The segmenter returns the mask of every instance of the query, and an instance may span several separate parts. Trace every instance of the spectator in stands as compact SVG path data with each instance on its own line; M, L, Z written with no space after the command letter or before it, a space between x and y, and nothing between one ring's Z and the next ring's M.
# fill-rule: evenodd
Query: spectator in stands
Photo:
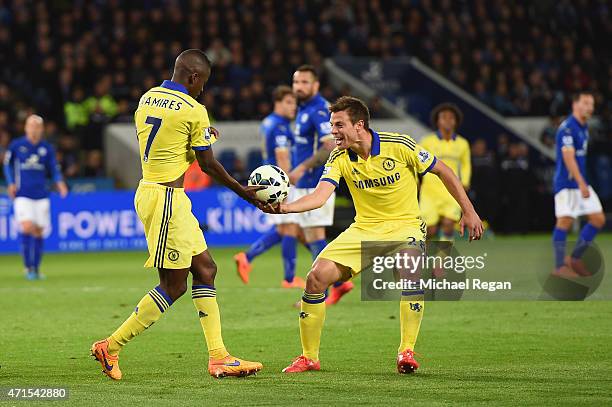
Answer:
M101 150L92 150L87 152L85 166L84 166L82 175L85 177L104 177L103 156Z
M78 142L76 138L69 134L64 134L58 139L57 157L57 161L60 165L62 173L66 178L70 178L78 176L80 172L80 162L78 148Z
M498 173L494 155L487 147L485 139L477 139L472 143L471 150L472 172L470 195L476 209L483 219L489 223L497 221L497 210L499 199L498 190Z
M86 136L81 139L81 146L87 150L98 150L102 148L102 135L104 126L116 116L118 112L118 105L110 92L111 88L111 80L110 76L105 76L94 86L94 94L85 100L84 104L89 116L89 124Z
M546 127L542 131L540 135L540 139L539 139L541 143L552 151L555 146L555 139L557 130L561 121L561 117L557 116L549 116L549 121Z
M121 101L127 100L127 111L133 111L141 93L159 78L166 76L165 67L176 50L190 46L208 50L216 65L204 99L211 115L220 119L261 119L268 113L271 88L297 66L307 62L319 66L324 58L337 56L416 56L435 70L504 115L567 114L568 93L577 88L595 87L598 107L612 99L612 50L605 42L612 32L608 2L515 2L508 0L492 2L410 1L382 2L363 0L335 2L299 2L299 6L287 7L287 2L228 1L195 1L175 2L168 10L165 2L152 2L144 8L136 2L76 2L69 7L56 7L54 2L36 2L36 7L30 7L28 2L0 2L0 11L7 17L0 25L0 113L6 112L10 134L27 111L40 111L81 138L85 148L95 149L101 146L101 134L92 135L79 131L92 123L95 131L118 113L122 122L129 117ZM322 91L329 100L336 99L325 93L326 78L322 76ZM250 91L243 91L242 83L252 83ZM227 97L226 88L233 89L232 98ZM82 104L85 99L88 111L84 113Z
M525 233L528 231L530 219L529 213L530 205L530 200L533 190L533 177L531 173L528 157L528 149L526 143L513 143L509 145L508 156L500 163L501 173L501 183L503 186L502 207L504 231L508 233Z
M84 89L78 86L74 88L71 94L71 99L64 104L65 121L67 129L73 131L77 134L81 133L88 124L89 122L89 115L88 110L84 102L85 96Z
M133 123L133 119L134 111L135 110L131 109L129 101L126 99L122 99L118 101L117 108L117 114L113 120L113 122L124 123Z
M503 133L498 135L497 141L496 158L497 162L500 163L505 159L507 158L510 144L508 135Z

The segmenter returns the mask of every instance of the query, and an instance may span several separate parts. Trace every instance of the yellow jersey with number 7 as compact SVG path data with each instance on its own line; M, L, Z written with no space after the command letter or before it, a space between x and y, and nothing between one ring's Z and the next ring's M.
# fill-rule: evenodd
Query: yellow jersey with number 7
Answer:
M152 88L141 97L134 117L139 145L143 177L143 181L158 183L170 182L179 178L195 159L195 150L206 150L217 140L209 130L210 124L206 108L189 95L186 88L178 83L166 80L160 86Z

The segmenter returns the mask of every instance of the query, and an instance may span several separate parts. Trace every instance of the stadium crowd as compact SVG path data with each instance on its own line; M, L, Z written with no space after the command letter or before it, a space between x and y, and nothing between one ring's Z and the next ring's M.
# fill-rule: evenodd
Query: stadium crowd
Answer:
M271 111L270 90L280 82L289 82L294 67L306 62L321 68L324 58L349 55L378 57L415 56L503 115L565 115L569 93L578 89L594 89L605 137L612 138L612 50L605 41L612 36L609 4L605 1L488 1L412 0L299 1L213 0L122 2L118 0L98 1L52 1L0 0L0 156L11 138L21 134L24 117L32 110L47 118L47 137L57 144L62 170L67 177L103 175L102 130L108 122L130 122L140 94L169 76L167 70L180 50L189 47L205 49L215 64L213 74L201 101L207 106L213 120L260 119ZM323 76L322 94L332 100L336 95Z

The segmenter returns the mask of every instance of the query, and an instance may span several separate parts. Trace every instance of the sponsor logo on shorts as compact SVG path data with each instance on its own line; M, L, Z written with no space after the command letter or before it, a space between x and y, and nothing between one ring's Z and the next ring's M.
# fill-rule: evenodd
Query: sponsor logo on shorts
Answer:
M167 256L169 261L176 262L179 258L179 252L176 250L170 249Z

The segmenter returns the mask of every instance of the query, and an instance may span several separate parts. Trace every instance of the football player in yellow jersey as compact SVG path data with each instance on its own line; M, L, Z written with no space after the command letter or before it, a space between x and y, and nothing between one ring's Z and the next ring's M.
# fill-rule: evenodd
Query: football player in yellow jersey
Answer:
M434 108L431 115L433 127L437 129L436 133L424 137L420 142L421 146L429 151L444 162L458 177L466 190L469 188L471 175L470 146L466 139L455 133L462 121L462 113L456 105L449 103L443 103ZM420 193L420 205L422 216L427 225L427 232L429 239L437 237L439 225L442 234L441 239L452 240L454 234L456 222L461 218L461 208L446 189L440 179L432 174L427 174L423 176Z
M197 220L191 212L191 203L183 189L184 173L196 158L201 169L220 183L231 189L242 198L262 209L264 205L255 199L256 188L245 188L229 175L213 155L211 147L218 134L210 125L206 109L196 101L210 75L211 63L202 51L192 49L183 52L176 59L172 79L164 81L161 86L150 89L141 98L134 117L138 136L143 176L135 195L136 212L143 223L149 252L145 266L158 268L160 283L142 298L131 315L112 335L91 345L92 354L102 365L103 373L116 380L122 377L118 362L118 354L125 344L156 322L171 305L186 292L188 275L192 273L192 298L204 333L209 354L208 372L215 377L251 375L262 369L262 364L243 360L230 356L223 343L215 285L216 266L209 252Z
M470 240L479 239L483 230L482 224L460 182L451 169L408 136L383 132L377 133L369 128L369 112L367 106L359 99L345 96L340 98L329 108L331 112L331 132L337 147L331 153L320 181L313 192L293 202L279 205L276 209L279 213L294 213L308 211L322 206L338 185L340 178L344 178L352 195L356 210L355 222L324 249L314 262L308 276L301 303L301 310L299 319L302 353L283 372L291 373L320 369L319 354L320 339L326 311L324 302L327 288L338 281L345 281L361 272L361 241L403 241L409 246L408 252L412 255L420 255L425 238L425 226L421 219L417 199L417 175L431 172L438 176L464 211L460 227L468 229ZM399 373L411 373L419 367L413 352L423 313L423 290L403 291L400 306L400 319L401 341L398 352L397 366Z

